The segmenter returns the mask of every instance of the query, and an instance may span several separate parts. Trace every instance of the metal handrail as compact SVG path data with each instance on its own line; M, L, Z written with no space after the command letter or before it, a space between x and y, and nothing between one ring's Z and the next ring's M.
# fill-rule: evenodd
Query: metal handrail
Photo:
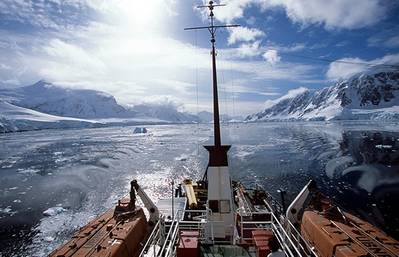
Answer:
M292 228L296 235L296 237L294 237L294 239L305 252L308 251L313 255L311 256L317 256L317 254L314 250L312 246L304 239L300 233L292 223L287 219L286 222L290 228L291 230ZM306 249L304 249L303 245L307 246L306 247ZM298 239L299 237L300 241Z
M156 256L165 256L167 257L174 256L175 252L175 246L180 234L180 230L186 230L199 231L199 240L203 242L209 239L204 232L206 229L206 224L211 231L211 237L212 243L215 243L214 239L213 228L214 224L222 221L213 221L209 220L209 216L210 210L178 210L173 221L167 225L162 225L161 221L157 222L143 249L140 254L141 257L144 255L150 245L155 244L162 248L156 253ZM270 215L270 220L264 221L244 221L242 215L239 222L241 229L241 233L240 240L252 240L252 238L244 238L244 230L262 229L266 226L271 228L274 232L283 249L289 257L300 256L317 256L317 255L308 243L303 238L295 227L288 221L284 221L288 228L284 227L274 213L270 211L262 211L256 212L250 211L245 214L266 214ZM181 219L185 213L191 213L200 213L201 220L185 221ZM168 232L165 238L161 237L160 236L161 229L166 227ZM287 229L292 229L288 233Z
M173 219L172 224L171 222L170 227L167 235L160 251L161 257L163 253L164 252L167 245L168 239L169 241L169 245L171 245L172 241L172 236L174 235L174 231L179 227L175 224L179 222L179 217L177 212L177 215L175 219ZM171 246L168 246L168 250L170 247ZM172 246L174 244L173 242ZM169 238L170 236L170 240ZM165 256L167 256L166 254Z
M294 249L298 256L302 256L298 249L295 245L292 240L289 236L284 228L278 220L276 216L272 213L272 220L275 220L278 225L278 229L279 228L282 230L283 234L285 237L280 239L284 239L284 238L288 239L288 240L290 244ZM276 226L276 231L279 235L281 238L281 235L277 229L277 227ZM289 247L287 248L293 257L294 256L296 255L292 255L292 253Z
M286 228L282 225L276 216L273 212L252 212L249 214L269 214L271 218L270 221L244 221L242 215L240 222L241 236L241 240L248 241L252 241L252 238L244 237L244 230L252 230L257 228L251 227L256 224L261 230L261 227L259 226L270 225L272 229L275 233L280 243L289 256L310 256L318 256L307 242L306 242L293 225L288 223L294 230L296 238L292 238L287 232ZM246 227L246 225L252 225L250 227ZM297 239L300 238L300 241Z
M162 247L158 254L161 256L172 256L173 254L173 248L176 242L177 238L179 234L180 226L180 224L189 224L189 223L197 225L197 230L201 230L202 229L202 225L205 224L209 223L207 216L210 211L211 210L178 210L175 215L176 218L174 219L170 225L168 233L162 245ZM181 221L180 218L186 213L201 213L205 214L206 222L198 221Z
M159 233L160 230L159 229L161 220L159 220L155 225L152 231L152 232L149 237L146 241L145 245L143 247L142 251L141 251L139 256L141 257L144 256L144 255L148 249L149 245L152 244Z

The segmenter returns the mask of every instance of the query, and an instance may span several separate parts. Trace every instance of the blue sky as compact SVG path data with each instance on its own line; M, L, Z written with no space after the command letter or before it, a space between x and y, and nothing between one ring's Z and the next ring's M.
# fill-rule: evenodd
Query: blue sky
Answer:
M209 35L206 31L186 32L182 28L206 24L207 20L205 13L193 7L203 1L171 0L149 0L145 1L127 0L34 0L1 0L0 7L0 81L3 86L12 87L32 84L41 78L65 87L102 90L114 95L121 104L135 104L145 102L172 102L178 107L188 111L211 110L211 96ZM391 64L399 62L399 1L392 0L225 0L227 6L215 9L217 23L239 23L241 28L219 31L217 36L219 81L222 112L229 114L250 114L263 108L267 100L278 98L295 88L304 87L315 89L327 86L339 80L366 69L368 65L343 63L339 60L357 63L378 64Z

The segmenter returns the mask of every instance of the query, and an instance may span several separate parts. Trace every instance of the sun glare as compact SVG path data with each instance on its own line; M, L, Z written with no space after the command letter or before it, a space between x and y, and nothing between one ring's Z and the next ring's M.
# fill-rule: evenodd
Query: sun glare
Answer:
M166 13L165 8L165 2L162 0L157 0L141 1L121 0L116 5L117 9L116 12L119 17L118 17L124 24L128 26L135 31L144 29L148 30L159 29L162 25L161 21L164 17Z

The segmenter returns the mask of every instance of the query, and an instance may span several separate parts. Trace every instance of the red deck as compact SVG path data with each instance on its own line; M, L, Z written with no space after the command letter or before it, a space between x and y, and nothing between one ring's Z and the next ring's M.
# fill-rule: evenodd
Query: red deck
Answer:
M273 237L273 232L270 230L261 229L263 230L254 230L251 232L252 236L256 249L256 256L259 257L265 257L270 253L269 242Z
M177 249L177 257L188 257L186 256L193 257L198 257L200 252L199 249L199 241L198 243L199 237L199 232L197 231L181 231L179 243L179 245Z

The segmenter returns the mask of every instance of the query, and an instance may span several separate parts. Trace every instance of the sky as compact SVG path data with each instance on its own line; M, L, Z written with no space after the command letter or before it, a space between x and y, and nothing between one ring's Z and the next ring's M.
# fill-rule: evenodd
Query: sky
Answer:
M125 105L133 105L143 103L172 103L181 110L195 113L203 110L212 111L211 64L209 34L206 30L198 31L184 31L184 27L203 26L209 23L206 10L197 8L204 1L174 0L0 0L0 87L16 87L30 85L42 79L64 87L101 90L114 95L118 102ZM376 64L399 64L399 0L224 0L225 7L215 7L216 24L238 24L242 27L227 29L219 29L216 37L219 92L221 112L230 115L245 115L260 111L270 101L304 88L317 89L328 86Z

